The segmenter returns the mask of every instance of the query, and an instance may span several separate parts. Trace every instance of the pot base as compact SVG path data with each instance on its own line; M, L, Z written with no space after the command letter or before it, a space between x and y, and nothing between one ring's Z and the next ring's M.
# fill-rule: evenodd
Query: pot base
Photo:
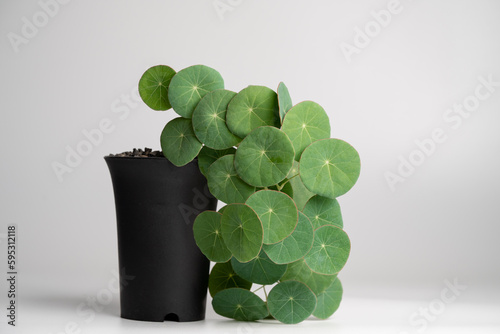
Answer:
M146 314L142 314L128 315L121 314L121 318L129 320L149 322L162 322L166 321L179 322L192 322L205 320L205 315L200 316L199 312L195 314L184 313L186 314L169 313L163 317L160 313L156 316L150 313Z

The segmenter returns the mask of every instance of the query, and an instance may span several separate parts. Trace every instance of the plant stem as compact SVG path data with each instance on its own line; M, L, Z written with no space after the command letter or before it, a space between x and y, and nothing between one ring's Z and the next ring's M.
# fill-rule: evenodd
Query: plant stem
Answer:
M262 285L262 286L253 291L253 293L254 293L264 288L264 285Z
M265 287L265 285L262 286L265 296L267 302L268 297Z
M288 182L292 179L299 175L299 173L297 173L297 174L288 179L287 180L287 181L282 184L283 185L277 187L278 191L281 191Z

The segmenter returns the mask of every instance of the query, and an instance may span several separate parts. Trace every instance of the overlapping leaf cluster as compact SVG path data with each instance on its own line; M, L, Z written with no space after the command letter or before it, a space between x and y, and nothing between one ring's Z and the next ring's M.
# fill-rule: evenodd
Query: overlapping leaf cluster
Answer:
M358 179L360 171L360 156L350 144L338 139L330 139L331 132L328 114L316 102L306 101L293 105L287 87L281 82L276 92L264 86L250 86L237 93L224 89L224 82L220 74L209 66L197 65L176 72L168 66L158 65L146 71L139 83L140 94L145 103L155 110L166 110L172 107L179 116L168 123L161 134L161 144L164 155L176 166L183 166L197 157L200 170L207 178L210 191L216 198L227 204L219 212L205 211L196 218L193 228L196 242L202 252L212 261L217 262L210 275L209 288L214 309L220 315L238 320L252 321L267 318L274 318L284 323L298 323L313 315L322 319L328 318L338 309L342 296L342 287L337 275L347 261L350 250L350 240L344 231L340 207L336 198L348 192ZM262 285L266 297L265 301L250 290L254 284ZM264 288L268 285L274 285L269 293Z

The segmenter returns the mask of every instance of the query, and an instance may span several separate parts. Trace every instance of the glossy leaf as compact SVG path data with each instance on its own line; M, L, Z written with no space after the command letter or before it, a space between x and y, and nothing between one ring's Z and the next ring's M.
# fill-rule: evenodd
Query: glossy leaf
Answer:
M228 205L226 205L222 207L217 211L222 214L223 214L223 213L225 210L227 206Z
M282 129L288 136L292 142L295 152L295 159L298 161L304 149L312 143L318 140L328 138L330 137L330 124L328 115L320 105L311 101L305 101L296 105L289 110L283 121Z
M211 193L219 200L228 204L235 203L244 203L250 195L256 191L256 188L245 183L238 175L234 167L234 155L225 155L213 163L208 170L207 174L208 186Z
M161 135L161 145L163 153L168 160L178 167L183 166L192 161L197 156L201 149L202 145L195 135L193 130L191 120L182 118L175 118L168 123L164 128Z
M311 191L319 195L332 198L338 197L344 194L352 188L358 179L360 172L360 159L356 150L350 145L344 141L337 139L324 139L313 143L305 149L301 157L299 170L301 179L306 187Z
M294 262L304 257L310 250L312 246L314 234L311 222L309 220L302 212L299 212L299 219L296 227L292 234L283 240L277 243L268 245L263 245L263 248L266 253L273 262L279 264L286 264Z
M316 195L309 200L302 211L306 214L311 221L315 230L322 226L327 225L334 225L343 228L343 223L340 206L337 200L329 198Z
M246 202L258 215L262 223L264 230L264 244L272 244L280 241L289 236L294 230L298 222L298 210L292 199L284 193L272 190L261 190L250 196Z
M335 313L339 307L342 299L343 293L343 289L340 280L337 278L324 292L317 296L317 305L315 310L313 313L314 316L320 319L327 319Z
M202 65L194 65L178 72L171 80L168 91L168 98L174 110L181 116L185 118L191 118L194 110L202 98L208 93L215 90L224 88L224 81L220 74L215 70L209 67Z
M250 134L240 143L235 156L235 168L241 178L247 183L257 187L265 187L275 185L285 179L293 165L294 150L292 145L285 133L274 127L265 126L255 130Z
M314 294L307 286L300 282L296 281L286 281L280 283L273 288L269 294L268 299L268 305L269 313L276 319L285 324L296 324L301 322L308 318L313 312L316 306L317 302L316 296Z
M271 126L280 127L278 99L275 91L263 86L250 86L240 91L229 103L226 118L227 124L232 133L241 138L244 138L255 129L262 126Z
M212 211L204 211L196 217L193 227L194 236L196 243L202 252L210 261L217 262L226 262L231 259L232 255L222 239L221 224L222 214Z
M197 105L193 113L193 127L196 135L200 141L209 147L218 150L227 149L237 145L242 140L230 132L226 124L226 111L229 103L236 93L226 90L215 90L205 95Z
M239 276L251 282L264 285L268 284L272 284L278 281L283 276L287 269L287 265L277 264L271 261L264 251L261 251L259 255L248 263L242 263L233 258L231 259L231 263L234 270Z
M302 210L309 199L315 195L315 194L309 191L304 185L299 175L298 176L299 170L299 163L295 160L293 166L288 176L289 180L289 184L290 184L293 190L293 198L299 210Z
M241 262L247 262L259 255L263 242L263 229L262 224L257 214L248 206L244 204L229 204L224 210L221 223L222 225L222 236L226 245L236 259Z
M331 225L327 225L315 230L314 242L311 251L306 255L305 260L306 264L315 272L329 275L338 273L345 265L349 256L350 250L350 241L346 233L338 227Z
M208 147L204 146L198 155L198 160L199 168L203 175L207 176L208 170L212 163L213 163L218 159L223 156L230 154L234 154L237 149L231 148L224 150L215 150Z
M305 284L317 295L318 295L325 291L333 282L336 279L337 275L327 275L319 274L311 270L307 265L303 258L301 260L288 264L287 271L280 281L296 280L301 282Z
M172 78L177 73L171 68L164 65L159 65L150 68L144 73L139 82L139 93L143 101L153 110L167 110L171 108L168 98L168 88Z
M291 98L288 89L284 83L280 82L278 86L277 91L279 107L279 111L281 122L284 118L286 114L292 107L293 106Z
M254 321L262 319L268 316L268 311L265 302L256 295L248 290L236 288L233 288L221 291L214 296L212 303L215 312L222 316L242 321Z
M220 291L231 288L240 288L250 290L252 286L252 283L238 276L234 271L229 261L224 263L216 263L212 269L209 278L209 291L211 296L213 297Z

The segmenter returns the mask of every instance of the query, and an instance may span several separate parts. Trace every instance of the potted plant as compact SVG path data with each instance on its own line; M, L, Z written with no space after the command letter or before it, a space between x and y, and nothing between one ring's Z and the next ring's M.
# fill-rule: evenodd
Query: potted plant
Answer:
M324 319L332 315L339 306L342 296L342 287L337 275L347 261L350 250L350 241L343 228L342 216L337 198L351 189L358 179L360 171L360 158L355 149L344 141L330 138L330 122L327 114L318 103L306 101L293 105L287 87L280 82L276 92L264 86L249 86L237 93L224 89L224 82L218 71L203 65L195 65L176 72L168 66L160 65L146 70L139 83L139 91L144 102L154 110L167 110L171 108L180 116L169 122L162 131L160 140L163 154L173 165L182 168L197 163L200 171L206 178L210 194L225 204L218 212L213 208L204 208L194 221L192 228L195 242L206 258L216 263L209 276L208 284L214 310L220 315L238 320L249 321L271 318L290 324L301 322L312 315ZM265 301L254 292L261 289L264 293ZM261 285L252 292L253 284Z

